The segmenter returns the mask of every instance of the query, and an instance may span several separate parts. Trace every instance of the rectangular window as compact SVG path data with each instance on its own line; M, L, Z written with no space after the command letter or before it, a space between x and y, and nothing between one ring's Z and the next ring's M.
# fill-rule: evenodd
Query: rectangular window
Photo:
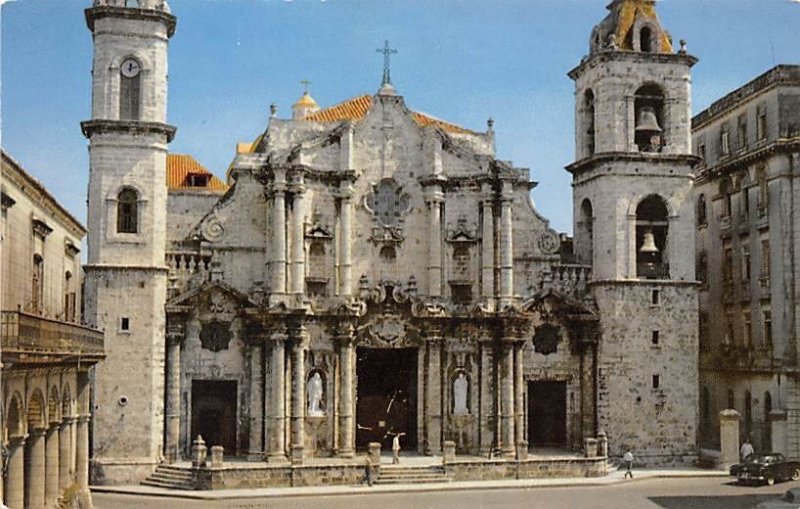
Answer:
M660 386L660 375L652 375L652 385L653 389L658 389Z
M703 160L701 164L704 164L706 159L706 147L705 143L700 143L698 149L698 156Z
M769 286L770 272L770 246L769 239L762 239L761 244L761 274L760 279L763 286Z
M766 310L763 311L764 333L764 341L767 346L772 346L772 332L771 311Z
M740 150L746 149L748 145L747 134L747 119L746 114L743 114L738 117L737 128L737 137L739 151Z
M729 282L733 280L733 272L732 253L732 249L729 247L725 247L723 265L723 276L725 281Z
M720 139L720 148L722 156L726 156L730 154L730 134L728 130L727 126L723 126L722 129Z
M659 304L660 296L659 290L652 290L651 298L651 302L654 306Z
M120 330L123 331L130 331L130 321L128 317L121 317L120 322Z
M652 340L652 345L655 346L659 345L659 343L660 337L659 339L660 334L658 330L654 330L656 331L652 331L652 335L651 342Z
M750 348L752 345L752 328L751 315L750 311L745 311L743 316L744 326L744 332L743 330L744 338L743 337L745 348Z
M749 281L751 274L751 261L750 250L749 245L745 243L741 247L742 265L741 269L742 273L742 281Z
M767 139L767 124L766 105L762 104L757 107L757 140L761 141Z

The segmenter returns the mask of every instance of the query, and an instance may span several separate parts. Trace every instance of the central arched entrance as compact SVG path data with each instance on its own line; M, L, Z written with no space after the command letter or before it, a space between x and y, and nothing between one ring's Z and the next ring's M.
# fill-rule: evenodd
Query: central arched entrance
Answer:
M370 442L379 442L384 450L391 449L392 433L405 433L401 440L403 450L417 449L417 348L384 349L380 348L357 348L356 448L365 449Z

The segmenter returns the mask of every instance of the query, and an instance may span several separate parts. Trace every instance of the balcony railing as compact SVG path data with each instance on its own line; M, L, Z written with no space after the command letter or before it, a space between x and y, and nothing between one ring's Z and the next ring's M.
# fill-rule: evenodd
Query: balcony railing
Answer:
M4 356L11 353L38 354L80 355L87 355L92 356L103 355L104 349L104 336L101 331L74 323L64 322L19 311L2 311L2 317L0 321L0 336L2 340L2 352Z

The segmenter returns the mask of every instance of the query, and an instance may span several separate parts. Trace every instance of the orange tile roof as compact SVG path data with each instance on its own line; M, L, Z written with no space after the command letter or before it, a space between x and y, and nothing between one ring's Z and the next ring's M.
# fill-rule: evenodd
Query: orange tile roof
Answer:
M168 190L202 190L220 192L227 191L229 186L215 176L192 157L193 156L182 154L167 154L167 184ZM190 175L207 175L211 177L206 180L206 185L201 187L194 185L190 185L189 179Z
M372 96L368 95L363 95L348 100L328 108L323 109L305 117L305 120L323 122L334 122L344 120L361 120L368 112L372 104ZM465 134L474 132L451 123L443 121L419 112L412 112L413 119L419 125L423 127L433 123L447 132Z

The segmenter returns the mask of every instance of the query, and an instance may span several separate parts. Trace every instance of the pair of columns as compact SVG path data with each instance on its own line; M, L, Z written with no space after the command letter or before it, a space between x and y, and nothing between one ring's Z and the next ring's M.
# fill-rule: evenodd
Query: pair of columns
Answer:
M290 293L300 297L305 291L305 220L309 205L302 173L296 174L293 182L287 183L285 169L275 169L271 193L272 197L271 218L273 234L271 241L272 251L271 256L272 294L285 294ZM348 296L352 294L352 262L351 237L353 208L351 179L345 178L339 183L339 196L340 202L339 229L337 242L338 258L337 291L339 295ZM291 212L287 214L286 192L291 192L293 197ZM287 268L290 269L287 283Z
M482 233L481 296L487 301L499 296L501 309L512 302L514 293L513 272L513 215L512 211L513 197L513 184L508 181L503 181L500 196L500 208L499 227L495 235L494 200L494 193L490 183L484 183L482 189L484 200L482 206ZM499 262L499 288L495 288L495 264L497 258ZM499 244L499 251L496 258L496 251L495 238Z
M54 505L65 488L74 483L78 484L81 492L88 492L88 415L82 415L77 418L69 417L58 423L53 423L47 428L31 428L27 436L10 437L8 448L9 457L4 487L4 500L6 505L11 508L43 509ZM75 467L74 478L72 469L73 459ZM75 448L73 449L73 432L75 437Z
M512 457L517 454L517 449L525 440L523 355L522 342L507 340L501 344L501 356L499 369L501 398L499 407L501 427L499 440L500 450L504 456Z
M275 169L272 190L272 204L271 217L273 233L272 242L272 294L288 294L303 295L305 287L305 233L304 224L306 213L305 185L302 174L297 174L293 183L287 184L285 169ZM293 198L291 212L287 214L286 192L293 192ZM287 283L287 268L289 278Z

